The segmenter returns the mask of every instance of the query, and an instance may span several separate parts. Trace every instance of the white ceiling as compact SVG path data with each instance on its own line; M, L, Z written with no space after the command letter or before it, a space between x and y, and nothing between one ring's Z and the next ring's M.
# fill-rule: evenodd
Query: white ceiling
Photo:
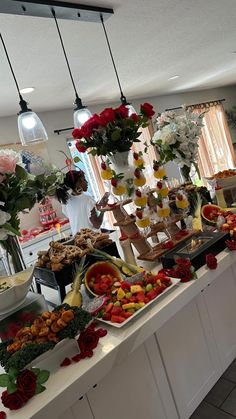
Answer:
M90 0L74 0L74 2L113 7L115 13L106 23L107 29L125 94L128 99L222 86L236 83L236 27L235 23L236 11L236 0ZM53 20L44 18L35 18L0 14L0 29L6 43L21 87L35 86L36 90L24 97L35 111L44 111L71 107L74 99L74 94L67 71ZM118 100L119 93L101 25L94 23L62 21L59 22L79 93L85 104L101 103ZM10 72L0 44L0 116L12 115L18 112L18 99ZM177 74L181 75L179 79L168 82L168 78Z

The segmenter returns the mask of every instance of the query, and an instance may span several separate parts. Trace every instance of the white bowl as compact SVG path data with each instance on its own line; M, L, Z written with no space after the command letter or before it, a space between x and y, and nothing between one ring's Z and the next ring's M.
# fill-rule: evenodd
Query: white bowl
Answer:
M0 293L0 314L5 314L13 310L22 304L29 290L33 277L33 268L28 269L13 275L5 277L1 276L0 279L0 284L5 283L10 286L10 288Z
M232 176L224 178L205 178L207 181L211 186L215 186L217 183L221 188L225 188L236 187L236 175Z

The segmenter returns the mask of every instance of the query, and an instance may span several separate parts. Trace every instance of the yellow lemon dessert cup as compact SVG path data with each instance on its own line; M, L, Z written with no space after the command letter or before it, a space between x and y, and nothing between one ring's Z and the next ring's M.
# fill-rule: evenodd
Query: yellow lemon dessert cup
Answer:
M112 178L113 174L111 169L105 169L107 170L102 170L101 173L101 178L104 180L110 180Z
M149 227L150 225L150 218L148 217L141 219L136 219L136 224L137 222L138 227L143 228Z
M142 196L144 197L137 197L134 201L134 202L137 207L145 207L147 203L147 196Z
M118 185L117 187L113 187L112 190L113 194L119 196L123 195L123 193L124 195L126 191L126 187L122 185Z
M135 178L133 183L134 183L135 186L139 187L144 186L146 182L146 178L145 177L141 177L139 178Z

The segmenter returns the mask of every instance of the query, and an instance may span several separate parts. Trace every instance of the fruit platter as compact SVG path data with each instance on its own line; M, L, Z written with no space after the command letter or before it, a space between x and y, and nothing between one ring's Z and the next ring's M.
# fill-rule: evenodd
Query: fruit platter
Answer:
M181 281L178 279L169 277L160 273L156 275L144 272L139 274L137 279L130 282L133 278L115 284L111 292L107 294L106 302L100 310L97 315L98 320L118 328L122 327L150 306L155 301L165 293L177 285Z
M180 280L171 278L162 273L154 274L146 271L142 268L133 265L127 264L120 259L108 255L108 260L99 261L90 266L84 274L84 284L90 296L95 297L93 301L96 307L96 300L102 301L95 313L98 319L116 327L121 327L145 309L162 294L174 287Z

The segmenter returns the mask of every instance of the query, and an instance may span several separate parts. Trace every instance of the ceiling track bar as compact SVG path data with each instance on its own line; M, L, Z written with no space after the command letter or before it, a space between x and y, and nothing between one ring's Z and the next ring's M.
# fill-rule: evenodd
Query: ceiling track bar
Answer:
M55 131L53 132L57 134L60 135L60 133L67 131L71 131L72 132L74 128L75 127L71 127L69 128L65 128L53 130Z
M102 15L104 20L106 20L114 13L113 9L89 5L80 4L72 3L68 3L63 1L47 0L0 0L0 13L27 16L41 17L52 18L52 9L56 12L57 19L61 19L81 21L90 22L101 23L101 19L100 16Z

